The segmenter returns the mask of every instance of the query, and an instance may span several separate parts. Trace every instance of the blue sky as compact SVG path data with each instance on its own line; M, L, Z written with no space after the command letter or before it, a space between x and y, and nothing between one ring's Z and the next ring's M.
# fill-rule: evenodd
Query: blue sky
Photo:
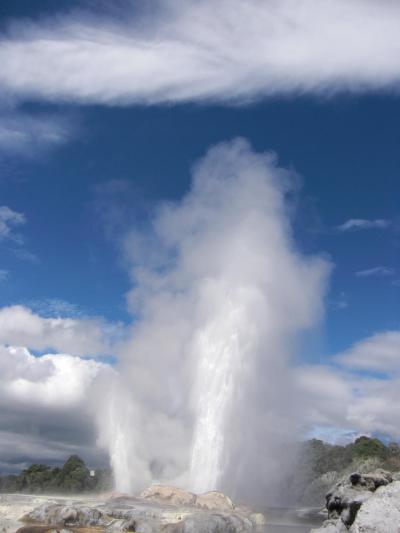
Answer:
M1 399L8 410L0 430L0 447L8 470L32 457L32 438L38 446L37 458L60 460L68 450L75 449L97 461L93 434L76 421L75 441L58 427L55 419L83 402L83 391L109 372L128 362L127 352L136 354L135 335L141 339L141 311L134 302L137 288L146 309L153 295L147 276L176 289L167 274L174 257L160 257L168 247L168 236L149 227L181 217L187 200L200 201L190 189L199 164L209 169L209 148L240 137L248 141L251 162L257 153L275 152L279 166L289 170L298 187L291 191L293 246L299 259L318 257L331 266L324 291L316 281L314 288L324 305L309 329L300 327L292 355L300 372L294 381L306 390L304 425L324 435L375 433L400 438L394 413L382 415L384 402L398 403L400 332L399 322L400 268L399 168L400 63L398 59L400 8L389 0L378 2L301 0L301 10L290 0L277 4L245 0L233 11L230 0L195 2L170 1L64 2L15 0L0 4L0 337L0 362L11 376L3 388L13 392ZM10 406L15 400L29 420L32 414L26 400L29 390L40 398L38 375L43 379L49 405L39 399L32 431L26 431L24 447L15 455L12 443L21 438L20 421ZM67 384L51 417L48 411L57 379ZM63 374L75 375L81 389L70 388ZM159 206L169 203L174 216L160 215ZM58 435L50 445L41 442L49 434ZM142 249L136 236L154 243ZM229 148L242 164L234 142ZM276 165L267 163L266 172L276 172ZM334 407L341 397L339 416ZM276 285L285 284L277 273ZM137 246L139 259L130 252ZM186 237L179 235L177 249ZM22 379L27 389L17 388ZM151 315L151 324L161 320ZM320 402L320 412L312 410Z
M180 198L189 187L191 165L214 143L239 136L248 138L256 150L274 150L283 166L294 168L301 175L302 185L295 227L298 245L308 252L326 252L335 264L328 297L322 349L324 353L336 353L361 337L383 329L392 329L398 327L399 289L394 283L397 279L399 235L397 227L398 172L400 157L397 142L399 101L397 97L377 95L328 98L303 98L277 99L240 107L189 105L149 108L116 108L60 106L46 106L46 113L61 113L74 123L73 132L68 142L32 156L3 154L1 190L3 203L26 215L27 223L19 229L25 244L16 247L26 249L37 257L37 261L19 259L12 251L16 246L11 243L2 244L2 267L9 272L9 279L2 286L2 305L57 298L78 305L86 313L105 316L109 320L129 320L123 298L129 287L129 278L116 249L116 236L108 239L104 220L95 205L99 200L98 187L118 179L129 185L129 194L112 194L108 200L122 204L120 227L143 219L157 201ZM370 220L385 219L391 222L391 228L338 232L334 228L353 218ZM384 265L394 270L393 275L357 277L356 272ZM29 104L32 113L43 113L43 106ZM337 308L342 299L348 307Z

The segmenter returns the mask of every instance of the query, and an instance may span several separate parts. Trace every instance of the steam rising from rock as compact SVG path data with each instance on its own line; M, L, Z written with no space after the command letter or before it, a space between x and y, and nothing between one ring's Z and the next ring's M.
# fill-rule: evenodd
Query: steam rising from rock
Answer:
M314 325L322 313L322 301L329 265L321 258L304 256L296 250L291 235L288 196L297 181L291 173L277 166L274 154L255 154L245 140L239 139L213 147L194 168L192 188L180 202L162 205L155 213L150 231L130 234L126 242L126 251L131 262L134 287L128 297L135 318L130 339L122 349L114 383L108 384L107 411L99 417L100 440L109 450L118 489L133 492L153 481L175 483L196 491L222 489L233 495L248 493L250 489L263 490L279 472L281 445L296 428L296 391L289 364L294 342L299 332Z

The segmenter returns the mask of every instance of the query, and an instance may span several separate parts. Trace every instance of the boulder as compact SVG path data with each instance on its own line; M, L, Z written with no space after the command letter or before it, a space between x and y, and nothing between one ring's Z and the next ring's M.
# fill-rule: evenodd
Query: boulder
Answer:
M313 529L313 533L340 533L346 530L355 533L398 533L400 529L388 529L393 520L398 519L397 524L400 524L400 482L393 483L393 478L391 474L381 469L365 474L353 473L345 480L337 484L326 496L326 507L328 511L328 519L321 528ZM393 505L393 500L388 496L396 493L397 504ZM382 512L385 517L389 516L387 524L383 519ZM372 520L372 516L376 516L376 520Z
M196 496L191 492L175 487L164 485L154 484L140 494L140 498L156 502L178 506L182 505L185 506L191 506L195 504Z
M210 491L199 495L196 497L194 502L195 506L203 509L212 510L229 511L234 509L234 505L230 498L220 492L216 491Z
M186 518L183 524L182 533L245 533L253 530L253 523L247 518L236 514L220 513L194 513Z
M310 533L348 533L348 529L347 528L341 521L335 520L328 520L324 522L324 523L320 528L314 529L311 530Z
M331 492L326 495L326 506L329 518L340 518L344 524L348 527L353 523L362 504L366 502L377 488L384 486L392 482L392 477L390 473L380 469L368 474L353 473L344 481L337 484Z
M85 527L96 526L103 526L107 524L107 521L100 510L94 507L66 505L57 503L55 504L44 504L35 509L23 517L21 521L32 523L37 523L55 526Z
M400 481L396 481L389 485L378 488L369 500L362 505L350 529L350 533L398 533L400 529Z
M250 515L250 519L254 526L257 527L263 526L267 525L267 521L265 516L261 513L257 512L255 513L251 513Z

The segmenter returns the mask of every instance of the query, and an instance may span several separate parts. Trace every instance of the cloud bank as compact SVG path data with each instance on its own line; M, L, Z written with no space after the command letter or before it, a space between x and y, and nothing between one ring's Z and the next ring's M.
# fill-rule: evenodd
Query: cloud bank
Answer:
M0 86L7 97L26 99L42 99L86 103L119 104L147 104L212 101L217 102L246 102L275 95L310 94L325 95L339 92L398 91L400 78L400 4L392 0L232 0L167 0L154 2L141 12L133 2L125 2L122 9L109 10L102 15L80 10L33 22L14 23L0 38Z
M103 375L107 375L112 371L107 365L94 361L63 354L50 354L35 358L26 348L0 346L0 437L1 473L19 470L32 462L57 463L63 462L71 453L79 453L92 463L105 462L105 458L95 447L95 430L87 407L91 397L95 381Z
M53 350L57 352L64 352L79 356L84 355L108 355L113 348L112 343L119 337L120 331L117 325L113 326L100 319L86 318L77 319L71 318L44 318L25 306L17 305L0 308L0 344L24 346L37 351Z
M18 305L0 308L0 452L1 458L0 473L19 470L32 462L56 463L63 462L70 454L77 453L83 456L92 464L105 464L108 458L96 445L96 431L93 414L94 404L99 394L97 386L112 379L113 371L111 366L101 361L101 356L115 352L120 335L120 325L107 324L104 320L82 316L74 318L59 316L61 302L57 301L57 317L41 316L25 306ZM46 352L38 357L36 352ZM67 306L61 305L64 312ZM92 356L98 356L97 361Z
M304 417L310 427L330 428L337 427L343 432L363 434L382 434L396 440L400 440L400 415L397 407L400 400L400 332L395 330L375 334L356 343L346 351L332 358L331 365L306 366L296 370L297 383L303 391Z

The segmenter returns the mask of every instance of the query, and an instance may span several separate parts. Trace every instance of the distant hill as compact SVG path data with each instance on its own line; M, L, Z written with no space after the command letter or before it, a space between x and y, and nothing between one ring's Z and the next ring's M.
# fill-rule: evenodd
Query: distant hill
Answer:
M85 492L110 490L112 486L112 476L110 471L105 469L99 469L91 472L81 458L76 455L72 455L67 460L62 468L48 466L41 464L34 464L17 475L9 475L0 477L0 492L7 493L19 492L32 493L80 493Z

